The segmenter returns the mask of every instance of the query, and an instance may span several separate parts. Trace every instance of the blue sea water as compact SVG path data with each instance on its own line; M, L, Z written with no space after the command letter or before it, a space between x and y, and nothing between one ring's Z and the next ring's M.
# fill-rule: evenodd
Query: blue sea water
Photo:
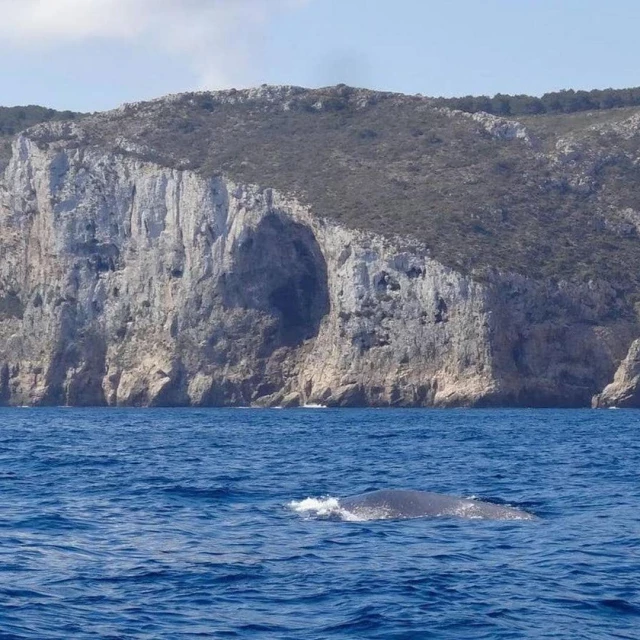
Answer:
M0 639L93 638L267 638L290 639L359 638L640 638L640 413L630 411L474 410L207 410L1 409L0 414ZM445 518L351 522L313 517L293 510L290 503L309 497L337 497L380 488L411 488L476 497L512 505L539 515L536 521L494 521Z

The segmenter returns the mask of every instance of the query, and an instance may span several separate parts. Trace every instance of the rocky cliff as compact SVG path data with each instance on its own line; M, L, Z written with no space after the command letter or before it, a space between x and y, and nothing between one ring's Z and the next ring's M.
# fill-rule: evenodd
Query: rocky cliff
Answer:
M640 407L640 340L636 339L631 345L628 353L617 370L613 380L601 393L594 396L592 402L592 408L635 408Z
M332 406L585 406L608 384L640 329L634 310L634 281L604 277L596 260L580 267L594 272L581 277L575 270L549 277L532 264L532 273L504 264L509 247L499 247L495 267L474 235L465 261L447 260L447 236L436 250L434 235L384 232L395 211L406 210L406 189L392 181L406 179L397 170L383 183L361 184L360 210L377 212L381 198L387 208L384 225L346 220L334 207L355 197L349 177L324 180L325 201L299 177L289 190L282 179L297 169L266 166L277 136L215 168L210 157L200 164L171 139L155 140L153 114L186 100L178 97L68 123L48 123L17 136L0 190L0 403L15 405L220 405L295 406L312 402ZM583 150L569 161L567 149L544 151L544 140L520 125L489 116L461 114L410 99L409 106L495 149L513 148L556 167L545 179L553 181L570 170L577 184L566 186L568 199L585 188L579 176L591 176L595 199L602 197L599 173L584 169L598 159ZM241 142L245 134L236 122L248 104L284 119L297 108L293 99L304 100L303 116L328 107L318 95L288 88L278 92L207 94L188 98L209 113L232 112ZM622 221L622 201L596 221L605 241L618 240L625 261L635 261L638 242L632 223ZM366 111L383 99L370 92L348 95L356 110ZM361 171L332 147L333 161L347 174ZM314 168L304 156L298 170L329 174L318 158ZM383 145L359 161L372 166ZM232 136L227 125L207 135ZM430 177L409 168L421 185ZM494 218L490 200L478 204ZM474 225L490 224L468 211ZM190 124L181 114L177 130ZM272 162L284 162L274 151Z

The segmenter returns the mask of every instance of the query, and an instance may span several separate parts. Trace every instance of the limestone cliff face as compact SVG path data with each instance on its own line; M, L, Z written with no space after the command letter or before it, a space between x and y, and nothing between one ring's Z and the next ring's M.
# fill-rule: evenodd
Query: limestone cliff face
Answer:
M621 363L615 374L613 381L605 387L602 393L595 395L592 402L593 408L608 408L612 407L631 408L640 406L640 340L634 340L630 347L629 352Z
M494 272L466 276L436 262L420 244L346 228L315 215L298 200L268 188L161 166L103 148L62 141L38 144L27 135L17 138L0 190L0 403L16 405L295 405L314 402L333 406L584 405L608 382L639 328L610 285L536 282L525 277Z

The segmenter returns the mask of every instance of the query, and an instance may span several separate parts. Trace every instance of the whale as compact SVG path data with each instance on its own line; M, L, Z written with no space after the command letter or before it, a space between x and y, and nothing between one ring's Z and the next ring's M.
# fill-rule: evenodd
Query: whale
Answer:
M395 489L383 489L337 499L338 506L345 519L354 520L377 520L434 517L454 517L472 519L501 520L535 520L536 516L520 509L477 499L415 490Z

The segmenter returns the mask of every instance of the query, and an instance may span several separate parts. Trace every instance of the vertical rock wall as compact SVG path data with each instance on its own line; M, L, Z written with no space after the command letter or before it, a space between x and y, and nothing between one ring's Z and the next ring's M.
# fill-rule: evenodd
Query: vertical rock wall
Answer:
M316 403L340 406L366 405L433 406L500 404L582 405L609 380L638 328L612 290L602 286L534 283L523 277L489 274L480 282L436 263L419 245L344 228L314 216L306 205L272 190L160 166L96 148L58 142L42 146L21 135L0 189L0 402L7 404L136 405L260 405Z

